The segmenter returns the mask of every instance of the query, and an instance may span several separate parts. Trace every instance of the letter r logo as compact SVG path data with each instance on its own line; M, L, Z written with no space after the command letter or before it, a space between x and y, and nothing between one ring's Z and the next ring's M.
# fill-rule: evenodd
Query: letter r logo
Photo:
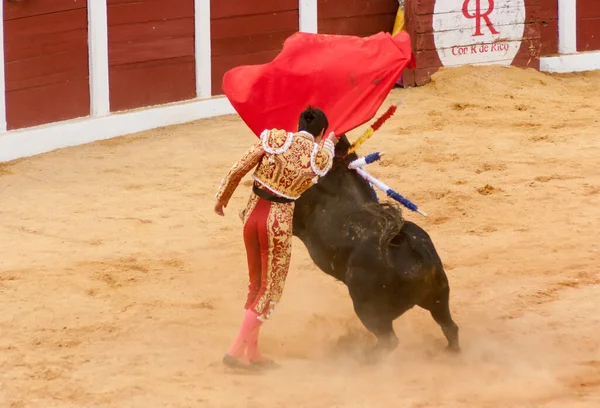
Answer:
M475 0L475 9L473 15L469 11L469 5L472 0L464 0L462 11L464 16L469 19L475 19L476 25L475 34L472 36L482 36L483 34L481 30L481 20L484 20L488 28L492 34L500 34L494 27L490 19L489 20L489 15L494 11L495 5L494 0L486 0L488 3L488 7L486 12L482 13L481 7L481 3L483 0Z

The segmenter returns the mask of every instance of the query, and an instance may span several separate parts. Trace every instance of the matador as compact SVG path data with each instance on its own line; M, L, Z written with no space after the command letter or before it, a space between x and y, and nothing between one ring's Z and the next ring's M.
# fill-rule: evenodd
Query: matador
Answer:
M254 369L278 367L275 362L262 356L258 348L259 331L263 322L270 317L281 298L289 268L291 255L292 222L295 200L327 173L332 166L337 138L333 132L326 138L322 138L329 124L325 114L319 109L310 107L300 114L297 132L275 129L266 130L261 133L260 138L232 167L223 179L216 195L215 212L221 216L231 197L243 177L253 169L253 189L244 211L240 213L243 223L243 235L247 256L249 275L249 285L244 318L237 336L223 359L224 364L237 368Z

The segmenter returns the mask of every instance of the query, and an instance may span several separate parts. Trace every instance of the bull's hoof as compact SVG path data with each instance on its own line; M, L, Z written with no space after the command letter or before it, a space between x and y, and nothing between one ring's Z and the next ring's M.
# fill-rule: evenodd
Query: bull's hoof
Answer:
M373 365L381 362L384 356L389 354L389 350L379 347L374 347L363 354L361 359L361 363L365 365Z
M461 349L459 345L457 344L450 344L446 347L446 351L450 353L457 354L461 352Z

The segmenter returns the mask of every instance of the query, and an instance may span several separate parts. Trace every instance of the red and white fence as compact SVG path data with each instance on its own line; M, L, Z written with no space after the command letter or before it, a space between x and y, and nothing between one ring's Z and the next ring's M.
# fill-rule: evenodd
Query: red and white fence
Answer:
M399 0L157 0L2 0L0 34L0 123L0 162L140 131L235 112L220 89L223 73L238 65L265 63L277 55L287 37L297 31L367 36L382 31L392 31ZM411 35L417 57L417 70L405 72L406 85L424 83L438 67L465 64L512 64L556 72L600 69L600 0L405 0L406 28Z

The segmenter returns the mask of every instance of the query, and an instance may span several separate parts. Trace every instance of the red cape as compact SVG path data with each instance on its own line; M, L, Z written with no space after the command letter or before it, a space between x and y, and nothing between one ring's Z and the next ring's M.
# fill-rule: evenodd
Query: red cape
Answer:
M409 34L402 32L393 37L387 33L381 33L365 38L341 35L329 35L298 32L285 41L282 52L271 62L263 65L241 66L228 71L224 76L223 83L224 92L239 115L257 136L264 130L274 128L296 131L300 113L309 105L322 109L328 117L329 125L327 132L333 131L339 136L365 123L374 117L406 66L415 67Z

